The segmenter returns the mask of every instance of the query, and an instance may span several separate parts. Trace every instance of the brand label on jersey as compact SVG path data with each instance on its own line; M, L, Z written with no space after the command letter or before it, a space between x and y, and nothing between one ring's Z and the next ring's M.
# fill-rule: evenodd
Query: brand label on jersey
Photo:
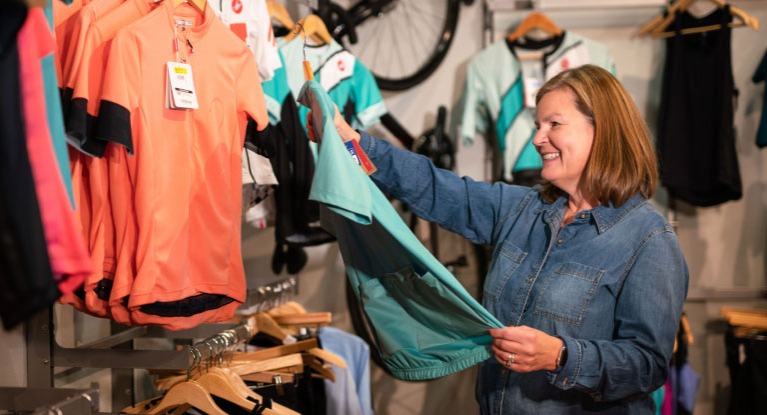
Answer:
M185 63L171 62L167 62L166 93L166 107L172 109L195 109L199 108L193 79L192 69L190 65Z
M369 175L377 171L377 169L359 145L358 140L351 140L345 143L347 150L357 164L361 166L364 172Z

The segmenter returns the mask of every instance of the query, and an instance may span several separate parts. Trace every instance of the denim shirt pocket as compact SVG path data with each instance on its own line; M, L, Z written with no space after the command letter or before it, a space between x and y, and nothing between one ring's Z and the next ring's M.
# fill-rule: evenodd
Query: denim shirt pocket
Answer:
M598 287L604 271L586 265L570 262L561 265L555 270L554 274L545 279L544 284L535 305L534 314L579 327L582 323L588 306Z
M497 301L500 297L508 280L528 254L507 240L501 243L500 255L496 255L495 263L493 265L490 273L488 273L488 279L485 284L484 291L485 298Z

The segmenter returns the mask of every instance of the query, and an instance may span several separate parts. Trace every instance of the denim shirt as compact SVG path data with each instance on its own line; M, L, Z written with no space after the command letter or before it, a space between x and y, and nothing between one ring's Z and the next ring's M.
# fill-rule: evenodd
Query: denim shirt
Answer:
M530 326L563 340L568 350L568 360L562 370L521 373L510 371L491 358L480 365L476 393L483 414L578 414L583 413L652 414L655 406L650 393L664 384L668 376L674 341L687 292L688 270L674 231L664 218L640 195L635 195L620 207L602 206L578 212L572 222L562 227L567 201L566 195L550 203L542 198L539 186L531 188L498 183L480 182L435 168L427 158L402 150L362 132L360 145L379 169L371 177L383 192L408 204L417 215L461 235L475 243L493 245L492 263L484 285L483 305L502 323L509 326Z

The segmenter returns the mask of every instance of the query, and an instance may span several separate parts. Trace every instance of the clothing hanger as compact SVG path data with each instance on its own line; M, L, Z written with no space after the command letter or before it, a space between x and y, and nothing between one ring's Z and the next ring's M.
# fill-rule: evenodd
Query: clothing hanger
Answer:
M563 29L556 25L549 17L542 13L538 12L532 12L526 16L518 26L509 34L507 38L510 42L514 42L524 36L533 29L538 29L546 32L552 36L559 36L563 33Z
M172 0L174 8L178 7L181 3L188 3L196 9L199 13L204 15L206 4L207 6L207 0Z
M688 346L692 346L694 343L694 337L686 314L683 314L680 321L681 326L683 335Z
M207 390L194 380L188 380L177 384L170 388L157 404L147 409L146 402L151 402L152 400L143 402L123 409L123 413L138 414L163 414L180 406L193 407L210 415L227 415L213 400Z
M235 388L230 378L217 371L209 371L200 376L195 380L211 395L216 396L240 407L248 411L252 411L261 405L262 399L257 402L249 400L245 394ZM261 413L268 415L279 415L279 412L265 407Z
M299 366L303 367L303 360L300 353L295 353L284 356L258 361L234 362L229 367L233 373L240 375L244 375L255 372L269 371L282 368L294 366Z
M323 363L314 356L308 353L301 356L304 360L304 364L310 367L316 374L325 379L328 379L335 383L336 380L335 375L330 366L330 365Z
M47 0L25 0L25 2L28 8L41 7L45 7L47 3Z
M308 36L320 43L329 44L332 42L333 38L322 19L317 14L310 14L302 19L294 26L294 30L285 37L285 41L288 42L294 38L298 33L299 25L301 30L301 34L304 39Z
M266 311L270 315L274 316L290 314L307 313L307 311L300 303L293 301L289 301L284 303L270 309Z
M283 27L288 28L293 28L295 24L292 18L285 8L283 4L276 1L267 1L266 4L269 16L279 22Z
M263 360L283 356L289 354L305 352L315 356L323 360L342 368L348 367L344 359L337 355L329 351L319 348L317 339L313 338L305 340L299 341L293 344L283 345L265 348L254 352L240 353L235 353L232 357L232 361L238 362Z
M275 322L280 325L303 326L310 325L325 326L332 322L332 313L328 312L314 312L310 313L306 312L307 313L300 313L276 315L272 317Z
M658 16L643 26L640 30L639 35L645 35L649 34L656 38L665 38L674 36L676 32L667 30L676 17L677 13L687 10L696 0L679 0L667 9L667 11L659 21ZM730 14L739 21L732 21L728 26L731 27L739 27L743 26L752 28L757 31L759 27L759 22L757 18L734 6L730 5ZM721 29L721 24L683 29L679 32L683 35L706 32ZM719 8L723 8L727 6L727 2L720 0L706 0L713 3Z

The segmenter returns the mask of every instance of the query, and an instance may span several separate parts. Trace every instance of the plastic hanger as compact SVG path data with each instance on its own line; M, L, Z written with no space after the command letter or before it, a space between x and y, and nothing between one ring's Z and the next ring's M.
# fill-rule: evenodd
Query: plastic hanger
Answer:
M267 1L266 4L269 16L279 22L283 27L288 28L293 28L295 24L292 18L284 6L284 5L276 1Z
M663 38L675 35L675 31L667 31L667 29L675 19L677 14L688 9L696 0L679 0L668 8L665 13L654 17L651 21L642 26L637 34L641 36L649 34L657 38ZM746 26L758 31L759 25L759 20L742 10L734 6L730 5L730 12L737 21L730 22L729 27L735 27ZM680 33L684 35L689 34L706 32L720 29L721 25L718 24L699 27L682 29ZM706 0L713 3L719 8L727 7L727 2L720 0Z
M542 13L538 12L532 12L526 16L518 26L508 36L509 41L513 42L521 38L534 29L542 30L548 33L552 36L559 36L563 33L563 29L556 25L549 17Z

